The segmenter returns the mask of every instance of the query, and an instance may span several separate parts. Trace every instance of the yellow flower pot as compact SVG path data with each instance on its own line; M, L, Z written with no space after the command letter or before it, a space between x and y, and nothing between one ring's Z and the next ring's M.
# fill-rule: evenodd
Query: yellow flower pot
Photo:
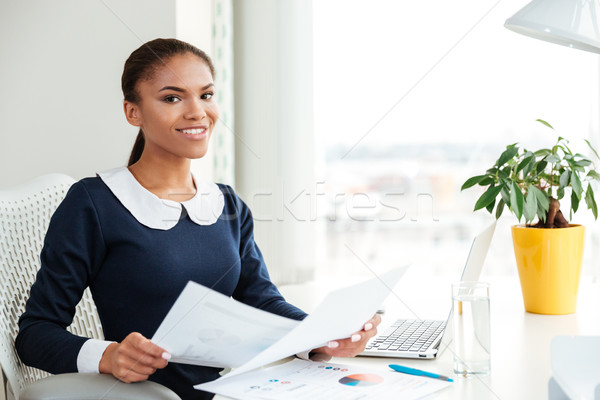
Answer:
M520 226L512 226L512 232L514 249L521 285L525 309L529 312L541 314L570 314L576 312L577 298L583 253L585 227L578 225L571 225L567 228L561 228L549 229Z

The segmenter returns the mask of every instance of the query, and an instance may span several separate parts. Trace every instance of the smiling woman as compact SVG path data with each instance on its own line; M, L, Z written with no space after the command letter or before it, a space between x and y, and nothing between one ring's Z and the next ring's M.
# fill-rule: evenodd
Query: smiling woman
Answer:
M130 166L139 161L145 146L148 134L152 138L157 129L174 129L180 132L184 130L194 139L205 139L203 150L189 158L200 158L206 154L209 136L218 118L218 109L213 99L214 93L214 68L211 60L204 52L182 41L177 41L172 44L157 40L133 52L126 62L122 78L122 88L125 99L124 103L125 113L129 123L140 128L129 162ZM157 53L163 55L160 63L156 63ZM152 120L153 115L161 115L159 122ZM203 133L192 133L190 129L202 129ZM144 97L147 101L142 104ZM154 64L153 68L147 67ZM163 68L158 68L162 64ZM175 123L179 124L176 128Z
M164 163L183 164L189 168L190 160L200 158L206 155L210 136L218 118L218 109L213 99L214 87L211 68L202 57L192 53L175 55L165 62L163 68L148 72L149 76L139 79L134 88L135 94L125 97L124 106L125 114L129 123L141 128L129 161L129 171L156 196L176 200L188 200L195 192L192 180L188 179L176 188L155 185L167 181L152 179L159 176ZM124 76L129 72L126 65Z
M51 219L41 256L41 266L22 317L16 347L23 363L52 373L81 372L111 374L125 382L152 380L173 389L183 399L209 399L211 394L194 390L192 385L216 379L221 371L210 367L169 363L170 353L149 340L187 283L193 281L254 307L296 320L304 319L306 313L286 302L270 279L263 257L254 240L252 213L230 186L199 180L190 170L191 160L205 156L211 134L219 115L214 100L213 66L207 55L189 44L173 39L156 39L141 46L127 59L122 79L125 115L129 123L141 128L128 166L98 173L96 177L83 179L73 185ZM106 340L89 339L71 334L67 330L84 289L90 286ZM338 356L353 356L364 350L367 340L375 334L380 318L375 316L349 338L331 341L328 346L306 350Z

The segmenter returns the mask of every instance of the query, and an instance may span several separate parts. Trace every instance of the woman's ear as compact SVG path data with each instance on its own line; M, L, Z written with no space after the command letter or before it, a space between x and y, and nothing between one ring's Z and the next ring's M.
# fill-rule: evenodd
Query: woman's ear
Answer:
M132 102L125 100L123 104L126 118L129 123L134 126L140 127L142 124L141 114L138 105Z

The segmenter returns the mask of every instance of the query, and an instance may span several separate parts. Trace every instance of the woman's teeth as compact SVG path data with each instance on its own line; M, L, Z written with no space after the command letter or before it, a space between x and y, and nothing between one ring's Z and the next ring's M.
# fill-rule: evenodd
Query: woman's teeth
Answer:
M203 128L201 129L185 129L180 131L184 133L187 134L200 134L204 132L206 130Z

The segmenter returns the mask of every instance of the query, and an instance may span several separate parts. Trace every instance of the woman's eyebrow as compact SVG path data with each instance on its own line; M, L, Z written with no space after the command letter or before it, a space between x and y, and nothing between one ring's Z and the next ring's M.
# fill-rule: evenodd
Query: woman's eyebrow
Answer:
M159 90L159 92L167 90L170 90L178 92L185 92L185 90L181 88L174 86L166 86Z
M185 92L186 90L182 88L175 86L165 86L159 90L159 92L167 90L170 90L178 92ZM201 90L205 90L209 88L214 86L214 83L210 83L201 88Z

